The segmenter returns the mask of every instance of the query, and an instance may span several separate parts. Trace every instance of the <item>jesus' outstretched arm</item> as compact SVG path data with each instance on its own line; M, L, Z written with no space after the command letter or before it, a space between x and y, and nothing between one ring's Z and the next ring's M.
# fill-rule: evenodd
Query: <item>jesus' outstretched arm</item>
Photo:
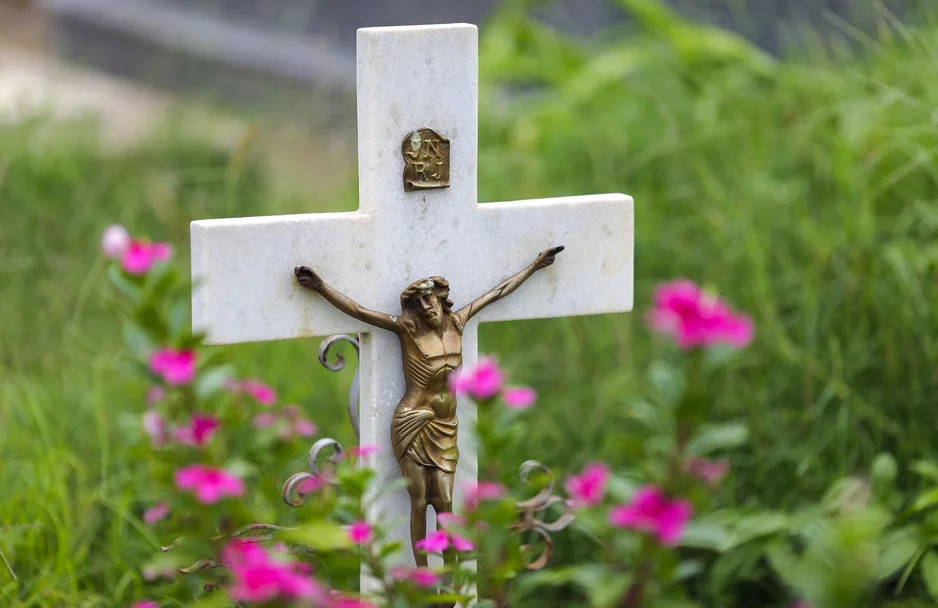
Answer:
M304 287L320 294L333 306L346 314L373 326L395 332L399 332L399 326L396 318L389 314L367 309L325 283L318 274L308 267L303 266L294 268L294 273L299 284Z
M565 249L562 245L543 251L532 264L520 272L504 281L487 293L483 295L461 309L456 313L463 324L487 306L505 297L514 291L537 271L554 263L556 255Z

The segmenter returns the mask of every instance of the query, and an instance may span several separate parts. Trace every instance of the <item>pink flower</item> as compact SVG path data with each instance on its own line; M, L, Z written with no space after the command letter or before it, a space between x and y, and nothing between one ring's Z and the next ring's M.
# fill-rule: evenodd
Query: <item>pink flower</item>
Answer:
M200 448L204 447L209 443L221 424L217 418L200 414L195 414L192 418L189 426L175 428L173 431L173 437L175 441L181 444Z
M160 608L157 603L149 600L138 602L133 605L133 608Z
M277 392L270 386L256 379L249 379L242 381L232 381L227 384L227 389L233 393L245 393L252 397L258 404L265 406L271 406L275 404L278 398Z
M655 294L655 307L647 318L651 327L656 332L673 336L681 349L687 350L700 347L708 347L719 344L727 344L736 348L742 348L748 346L754 338L754 325L751 317L736 314L725 302L706 293L690 280L679 280L658 287Z
M154 506L144 512L143 517L143 521L148 525L153 525L161 521L167 517L170 511L169 505L165 503L161 503Z
M319 491L328 485L324 477L318 476L311 477L308 477L298 484L297 489L298 494L305 496Z
M414 582L419 588L435 588L439 586L442 581L442 577L437 573L432 570L425 568L402 568L398 567L391 569L390 574L393 579L403 581L408 580Z
M372 526L366 522L360 521L351 525L348 531L349 537L352 542L357 545L363 545L370 544L374 539L374 530Z
M472 541L464 537L459 536L450 532L448 532L451 541L455 550L459 552L469 552L475 550L476 546Z
M711 460L700 458L692 458L685 464L685 469L689 474L697 477L711 487L717 487L728 474L730 470L730 463L726 460Z
M364 600L336 594L338 595L328 604L329 608L375 608L375 605Z
M530 407L536 402L537 394L535 390L531 388L524 387L522 388L510 388L504 391L502 398L507 406L512 409L526 409Z
M144 580L151 581L157 580L159 577L168 580L172 580L176 577L177 571L171 567L161 571L150 568L144 568L141 572Z
M160 376L170 385L185 385L192 382L196 374L196 355L194 351L188 350L178 350L167 348L155 352L150 359L150 368L153 373Z
M441 553L447 550L450 545L450 540L448 534L444 531L437 531L432 533L422 540L418 541L415 545L417 549L430 553Z
M314 436L318 430L316 426L313 422L306 419L299 419L293 422L292 431L296 436L307 438Z
M353 457L362 458L366 458L379 453L381 449L375 445L363 445L351 449L349 454Z
M132 241L128 232L123 226L115 224L107 228L104 232L102 238L102 249L106 257L115 260L120 260L126 253L130 246Z
M444 512L437 515L438 524L443 528L447 528L451 526L456 526L460 527L468 525L467 519L452 513Z
M269 428L277 424L278 420L276 413L272 412L262 412L254 417L253 422L255 427L259 429Z
M580 475L570 477L567 481L565 486L568 493L578 507L593 507L599 505L603 500L610 475L609 469L605 464L598 463L586 466Z
M149 389L147 393L146 400L148 406L153 406L163 401L166 397L167 393L166 388L155 386Z
M656 487L646 486L638 490L630 503L614 508L610 514L610 523L617 528L632 529L652 533L663 545L670 546L677 544L683 535L685 527L693 512L693 506L685 501L672 501Z
M502 372L496 361L490 358L481 358L475 367L463 368L450 375L450 389L456 397L467 395L475 400L482 401L494 398L502 388Z
M470 540L443 530L439 530L430 534L424 539L416 543L416 548L429 553L441 553L446 551L451 545L457 552L463 552L474 551L476 547L474 543Z
M212 504L216 503L226 496L235 497L241 496L245 491L245 484L241 479L223 470L199 465L193 465L177 471L175 475L176 486L181 490L193 492L202 504Z
M265 603L280 599L289 600L314 598L324 603L327 593L316 581L300 573L294 564L276 560L257 543L248 541L235 541L225 549L222 562L229 568L234 583L230 590L231 599L238 602L248 602Z
M477 509L481 501L488 501L499 500L507 494L507 490L501 484L490 482L479 482L478 485L467 492L466 504L466 508L471 511Z
M144 430L148 435L152 443L155 447L159 447L165 444L167 437L167 426L164 418L158 411L150 410L143 414L142 421L142 426Z
M150 271L156 263L169 261L172 257L173 253L170 245L163 243L158 243L152 244L136 241L132 241L127 248L122 257L122 264L125 271L130 274L137 275L143 275Z

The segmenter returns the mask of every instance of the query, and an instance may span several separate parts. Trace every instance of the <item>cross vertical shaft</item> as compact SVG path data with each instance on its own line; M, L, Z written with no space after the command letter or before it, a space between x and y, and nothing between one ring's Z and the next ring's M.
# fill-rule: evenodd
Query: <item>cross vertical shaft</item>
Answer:
M361 29L358 33L358 122L360 211L371 215L383 228L375 233L374 250L383 254L373 263L398 270L402 288L412 280L443 273L442 268L453 263L447 254L453 247L434 231L450 234L469 221L477 200L478 94L478 34L475 25L457 25ZM389 332L375 331L363 336L361 356L361 443L388 446L393 412L404 391L401 350L397 337ZM401 144L408 133L421 128L430 128L451 141L451 187L407 192L403 189ZM456 476L455 504L460 504L462 489L477 479L476 454L469 441L475 418L471 404L460 403L459 461ZM375 515L392 525L393 538L409 539L410 500L403 489L379 504ZM395 455L387 449L371 460L382 486L402 476ZM463 335L463 364L474 364L477 352L476 331L473 323ZM374 293L374 304L378 310L395 311L400 309L399 292ZM408 550L405 559L412 564L413 557Z

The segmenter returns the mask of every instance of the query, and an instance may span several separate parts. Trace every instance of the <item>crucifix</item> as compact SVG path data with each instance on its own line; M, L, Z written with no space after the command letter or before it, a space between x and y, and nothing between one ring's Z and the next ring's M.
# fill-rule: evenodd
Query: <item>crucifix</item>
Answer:
M360 442L380 448L363 462L377 472L379 483L405 477L430 484L419 492L401 490L374 504L373 517L401 523L390 529L391 536L408 544L426 531L426 520L415 525L419 494L436 499L435 511L461 505L464 494L477 480L477 460L469 432L456 433L456 425L471 429L477 412L464 398L433 411L421 398L442 397L439 370L476 363L478 323L630 311L633 303L633 201L623 193L479 204L477 198L478 98L478 31L472 24L360 28L357 41L359 207L357 211L194 221L191 226L192 272L199 285L193 294L193 327L215 345L355 333L360 335ZM424 389L413 403L408 402L415 381ZM415 438L422 433L435 439L414 447ZM459 324L457 333L447 333L448 323Z

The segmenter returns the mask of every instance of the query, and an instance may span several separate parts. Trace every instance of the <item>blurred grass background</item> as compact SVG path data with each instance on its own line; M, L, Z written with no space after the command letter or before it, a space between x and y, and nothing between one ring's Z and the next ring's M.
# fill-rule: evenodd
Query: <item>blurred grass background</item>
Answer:
M642 322L656 283L683 276L708 284L757 320L758 339L735 374L716 388L713 418L743 418L752 428L751 444L734 456L735 477L724 490L726 503L783 506L814 499L837 477L862 470L884 448L906 459L936 453L938 390L938 167L938 24L926 14L912 25L898 23L883 9L874 35L843 29L852 45L794 49L780 61L725 32L687 22L648 0L619 0L639 26L630 36L607 35L595 47L560 36L529 20L524 5L510 4L482 29L480 196L491 201L621 190L636 198L636 308L633 314L486 325L481 330L482 349L499 357L519 383L531 384L542 394L525 444L501 465L510 470L529 457L566 471L598 458L622 467L630 457L624 441L631 399L637 396L655 347ZM268 172L248 138L232 151L177 132L115 154L101 146L94 127L39 119L0 129L0 544L18 572L19 583L0 567L0 597L4 606L123 606L140 580L134 567L157 546L139 520L147 480L136 476L122 415L142 413L145 387L122 378L115 365L121 351L119 321L110 312L98 238L107 224L122 222L135 234L173 242L184 265L190 219L356 208L354 175L339 187L287 189ZM317 342L299 341L233 347L244 369L277 385L285 399L303 404L326 434L354 444L344 409L353 372L329 373L316 363Z

